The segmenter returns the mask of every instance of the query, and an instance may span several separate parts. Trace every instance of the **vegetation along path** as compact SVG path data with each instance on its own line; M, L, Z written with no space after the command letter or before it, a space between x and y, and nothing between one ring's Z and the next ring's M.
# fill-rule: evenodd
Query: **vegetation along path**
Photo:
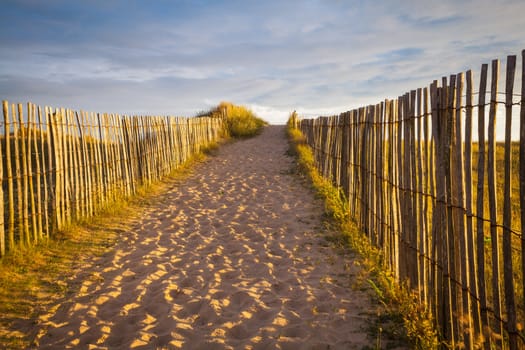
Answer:
M189 178L173 186L152 205L131 232L126 232L113 252L104 256L77 282L80 286L78 292L53 312L39 318L35 343L41 348L88 348L87 343L99 348L121 348L262 349L287 348L350 349L375 348L377 339L367 336L367 320L376 311L367 293L352 288L356 269L348 255L337 254L327 242L323 226L323 205L294 173L294 159L287 154L288 146L283 127L269 126L258 137L225 145L215 155L200 165Z

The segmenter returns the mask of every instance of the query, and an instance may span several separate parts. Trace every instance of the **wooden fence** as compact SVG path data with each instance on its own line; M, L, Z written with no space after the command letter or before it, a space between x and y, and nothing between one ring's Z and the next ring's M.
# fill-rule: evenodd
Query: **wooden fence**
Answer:
M516 79L516 56L508 56L506 64L505 91L500 93L498 84L500 67L498 59L492 62L489 88L488 64L482 65L479 80L479 90L475 92L473 72L469 71L435 81L428 87L411 91L400 97L333 116L298 120L297 124L314 151L316 164L322 174L342 189L347 197L351 214L372 243L382 250L385 262L399 280L408 282L432 313L443 340L451 347L524 349L525 321L524 287L525 273L525 236L523 230L525 219L525 64ZM504 130L496 128L496 120L503 120ZM519 136L511 138L513 128L520 128ZM514 90L516 80L521 84L521 92Z
M12 105L3 101L3 122L0 129L3 133L0 144L0 196L3 200L0 207L0 256L20 245L32 245L67 226L71 222L91 217L116 200L134 194L138 186L159 180L186 161L191 156L219 138L223 130L223 118L131 117L81 112L64 109L42 108L31 103Z

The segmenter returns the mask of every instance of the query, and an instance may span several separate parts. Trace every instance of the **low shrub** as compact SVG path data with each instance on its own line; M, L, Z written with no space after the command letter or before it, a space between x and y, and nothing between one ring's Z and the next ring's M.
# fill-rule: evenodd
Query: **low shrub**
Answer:
M239 138L251 137L259 134L268 123L259 117L252 111L246 107L235 105L229 102L221 102L218 106L208 111L202 112L197 115L198 117L207 116L224 118L227 134L232 137Z

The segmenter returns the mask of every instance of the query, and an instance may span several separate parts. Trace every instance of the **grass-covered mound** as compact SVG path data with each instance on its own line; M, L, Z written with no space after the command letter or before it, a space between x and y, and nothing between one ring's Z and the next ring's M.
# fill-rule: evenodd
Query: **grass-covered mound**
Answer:
M257 135L268 123L259 117L247 107L235 105L229 102L221 102L218 106L206 112L199 113L198 117L205 116L218 117L225 118L225 127L226 125L228 135L232 137L249 137Z

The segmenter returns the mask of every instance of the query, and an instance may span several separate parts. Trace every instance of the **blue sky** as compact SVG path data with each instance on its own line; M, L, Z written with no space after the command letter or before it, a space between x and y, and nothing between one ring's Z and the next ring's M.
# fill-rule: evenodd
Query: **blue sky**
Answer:
M91 111L127 114L191 116L224 100L246 105L271 123L284 123L291 111L296 110L303 115L333 114L400 95L411 89L427 86L432 80L471 68L477 73L481 64L499 57L503 62L508 54L520 54L525 47L525 0L361 1L326 0L310 1L191 1L169 0L147 1L94 0L88 1L42 0L3 0L0 15L0 98L15 102L26 102Z

